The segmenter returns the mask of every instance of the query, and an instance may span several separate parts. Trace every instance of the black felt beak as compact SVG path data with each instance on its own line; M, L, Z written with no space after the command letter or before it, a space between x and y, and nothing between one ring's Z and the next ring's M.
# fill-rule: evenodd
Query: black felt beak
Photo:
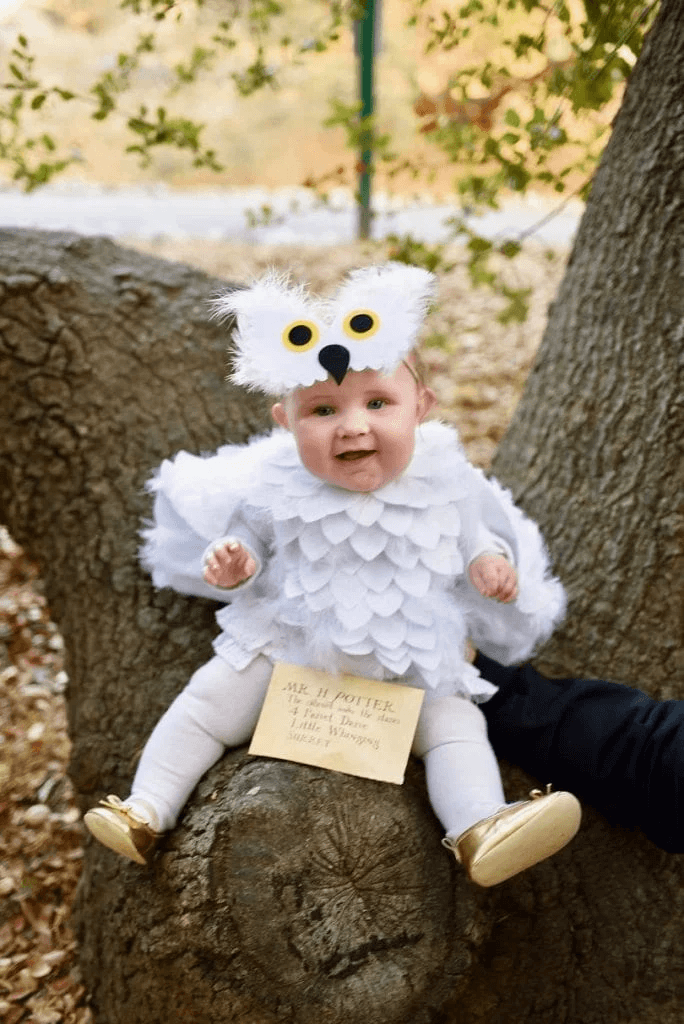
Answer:
M350 360L350 355L348 350L344 346L338 345L327 345L319 352L318 357L319 362L322 366L335 380L338 385L341 384L346 374Z

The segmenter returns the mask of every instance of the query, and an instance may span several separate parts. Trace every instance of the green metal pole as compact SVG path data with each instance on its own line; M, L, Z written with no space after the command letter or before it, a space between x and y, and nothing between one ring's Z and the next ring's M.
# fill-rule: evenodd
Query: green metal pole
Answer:
M374 63L376 44L376 0L363 0L364 12L357 22L357 50L359 62L359 75L361 110L360 114L361 118L372 117L374 110ZM359 164L358 191L359 196L358 203L359 216L358 221L358 239L366 239L370 237L371 225L371 195L373 148L372 130L362 134Z

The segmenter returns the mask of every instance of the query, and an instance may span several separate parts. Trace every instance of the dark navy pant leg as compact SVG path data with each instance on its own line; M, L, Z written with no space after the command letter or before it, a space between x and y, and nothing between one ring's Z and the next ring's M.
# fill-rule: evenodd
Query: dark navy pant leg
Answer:
M547 679L529 665L504 667L479 653L475 663L483 677L501 688L491 700L479 705L487 718L490 740L497 755L523 768L541 782L570 791L599 810L612 822L631 827L638 826L658 846L670 852L684 852L684 700L658 701L631 687L603 680Z

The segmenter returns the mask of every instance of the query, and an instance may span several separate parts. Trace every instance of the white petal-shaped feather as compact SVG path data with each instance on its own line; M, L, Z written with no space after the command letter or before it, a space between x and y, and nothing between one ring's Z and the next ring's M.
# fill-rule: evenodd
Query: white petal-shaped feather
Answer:
M310 499L300 499L297 505L297 514L306 522L311 522L347 510L354 501L355 493L338 488L320 486Z
M349 537L356 530L356 525L346 512L340 512L329 515L322 519L320 523L323 534L331 543L336 545L341 543Z
M359 577L366 585L371 590L378 593L386 590L393 578L396 570L394 565L383 554L371 562L365 563L359 570Z
M412 569L418 564L419 552L415 545L404 537L390 537L384 549L386 557L390 560L398 567L404 569Z
M284 587L284 595L289 600L295 599L303 595L304 591L301 585L293 576L288 574L285 578Z
M397 677L405 675L411 665L412 661L411 655L404 650L404 648L401 648L395 652L384 649L377 650L376 655L381 664Z
M453 542L443 541L433 550L423 549L420 554L420 561L431 571L441 575L453 576L462 574L464 567L463 557Z
M304 556L311 561L316 561L327 555L330 552L331 544L323 534L319 522L314 523L302 524L299 533L299 545Z
M347 515L356 523L362 526L372 526L380 517L384 509L384 504L371 493L361 495L357 495L357 500L350 504L347 510Z
M412 660L421 668L430 671L437 669L441 661L441 652L437 649L429 651L414 647L412 650Z
M370 622L373 617L373 613L366 603L362 602L351 608L345 608L338 605L335 609L335 614L339 622L346 628L350 630L356 630Z
M414 520L414 513L412 509L389 505L384 507L383 511L379 518L379 524L390 533L395 536L406 536Z
M368 630L370 634L378 644L391 650L398 648L404 642L407 632L407 625L404 619L398 616L384 618L384 617L373 616L368 625Z
M423 565L416 565L416 567L410 570L398 569L395 575L395 582L405 593L418 598L424 597L429 591L432 575Z
M366 596L366 601L369 607L378 615L385 617L393 615L400 609L406 595L399 588L392 584L385 590L378 593L368 592Z
M276 530L276 537L277 543L285 545L295 540L298 540L299 534L302 528L302 522L296 517L289 517L278 522Z
M425 628L409 623L407 630L407 635L406 642L409 647L424 650L434 650L436 646L436 634L434 629Z
M338 621L334 619L328 626L330 639L338 646L346 645L352 645L367 641L368 635L367 624L354 629L341 625Z
M366 640L353 644L347 644L341 641L338 645L343 652L350 655L363 656L368 655L373 653L375 649L375 644L372 640L366 639Z
M442 536L453 537L458 537L461 533L461 525L459 511L453 503L445 506L434 508L432 512L436 527Z
M305 599L307 607L314 613L319 613L335 605L335 599L329 587L325 587L315 592L305 594Z
M305 591L311 593L319 590L331 581L334 571L334 566L331 559L312 563L301 559L299 565L299 573L300 581Z
M309 498L321 489L319 480L311 474L300 470L299 472L295 471L290 471L291 475L287 478L286 491L288 497L299 498Z
M338 604L345 608L353 608L357 603L365 601L368 592L366 586L359 578L357 574L353 574L346 572L337 572L330 581L330 588Z
M414 477L409 478L403 476L388 484L377 493L385 503L419 509L429 508L434 502L434 488L431 488L430 483Z
M388 536L386 532L376 525L368 527L358 527L356 531L350 536L349 543L355 552L365 560L369 562L378 556L384 549L388 540Z
M302 499L290 499L286 495L282 495L280 501L272 507L272 517L277 524L288 520L295 519L299 520L298 509L298 501Z
M434 616L432 612L425 602L417 598L411 596L407 596L404 601L402 607L402 612L406 618L410 622L422 627L432 627L434 623Z
M421 517L416 517L407 532L407 537L421 548L428 549L435 549L440 539L440 534L439 527L428 513L424 513Z

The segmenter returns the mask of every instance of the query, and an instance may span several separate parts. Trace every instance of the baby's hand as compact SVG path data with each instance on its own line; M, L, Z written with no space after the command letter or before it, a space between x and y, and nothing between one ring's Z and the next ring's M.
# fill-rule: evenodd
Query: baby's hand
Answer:
M226 541L225 543L217 545L212 551L206 562L203 575L206 582L212 586L229 589L237 586L251 577L256 572L256 565L254 559L244 547L236 541Z
M483 596L495 599L504 603L508 603L516 599L518 594L517 577L515 569L504 556L485 553L477 557L469 567L469 576L472 583Z

